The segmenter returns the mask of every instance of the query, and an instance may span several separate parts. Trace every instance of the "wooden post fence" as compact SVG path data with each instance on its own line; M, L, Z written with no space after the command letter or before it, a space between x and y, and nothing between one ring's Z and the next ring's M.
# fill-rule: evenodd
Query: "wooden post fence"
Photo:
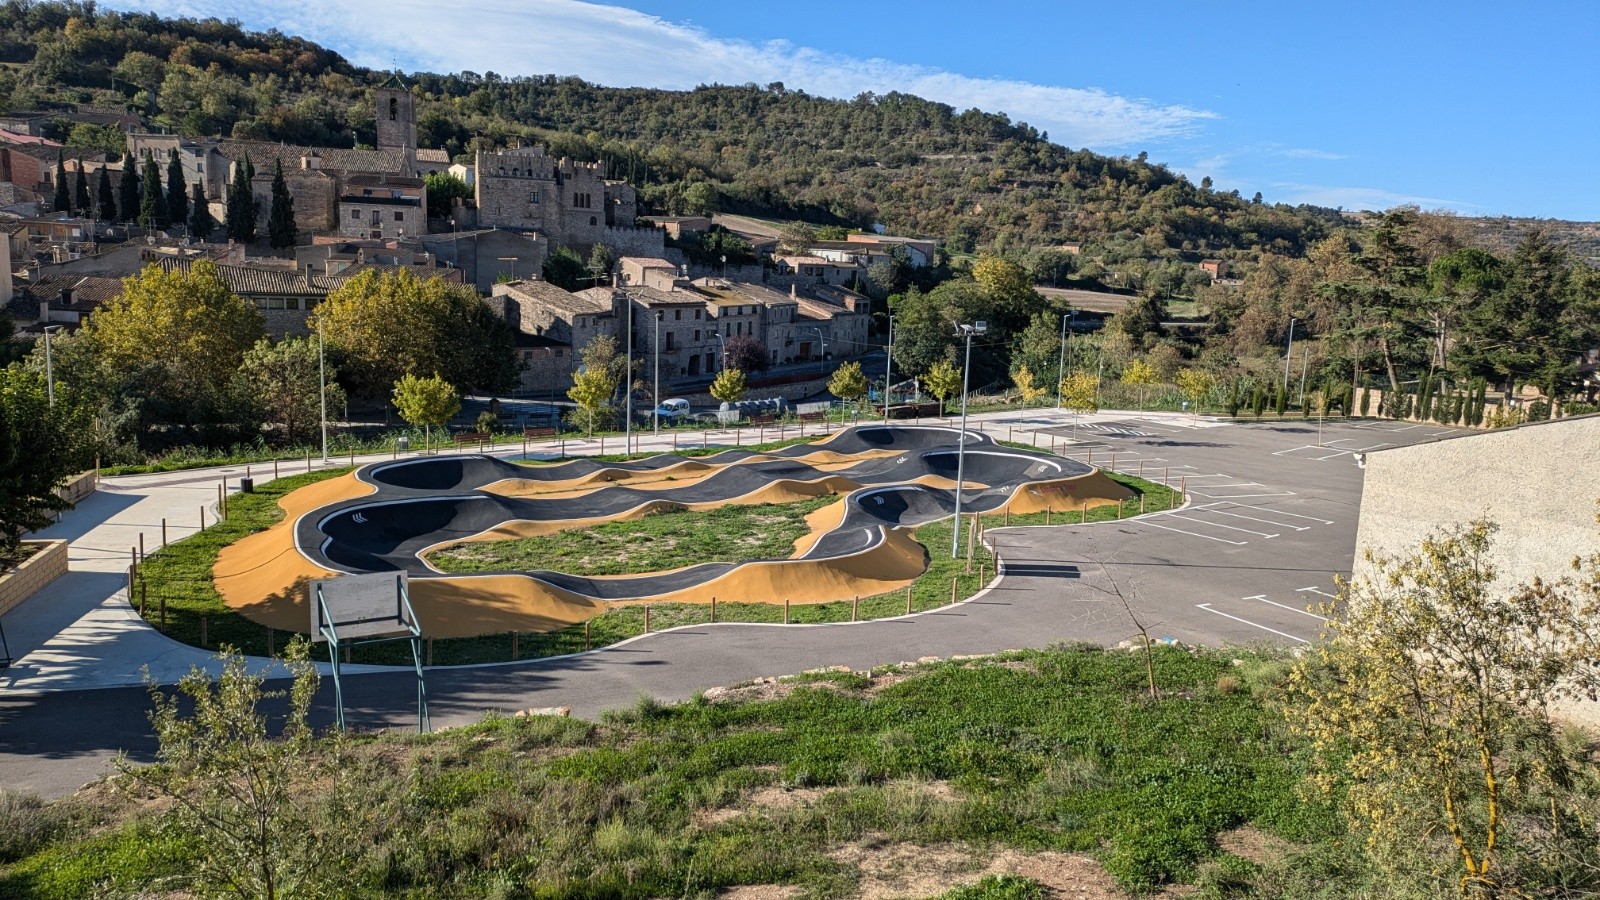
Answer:
M855 623L858 619L860 595L858 594L853 596L851 614L851 621Z
M789 624L790 618L790 600L787 596L784 598L783 609L783 624Z
M906 614L910 614L913 609L913 585L908 585L906 591Z
M717 597L714 594L710 599L710 622L714 625L716 622Z
M167 528L167 521L164 516L161 520L162 548L164 548L168 545Z

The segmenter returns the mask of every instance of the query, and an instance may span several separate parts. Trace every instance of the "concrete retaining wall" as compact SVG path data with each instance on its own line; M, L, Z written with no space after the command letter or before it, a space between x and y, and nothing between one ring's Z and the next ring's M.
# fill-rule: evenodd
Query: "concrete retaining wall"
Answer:
M1373 452L1366 455L1364 486L1358 526L1356 573L1369 572L1362 556L1370 549L1393 555L1412 552L1429 532L1485 515L1500 526L1493 549L1502 585L1509 587L1539 576L1549 580L1569 573L1573 558L1600 550L1600 528L1596 521L1600 498L1600 416L1585 416L1498 430L1455 439Z
M24 541L24 544L43 545L43 549L33 554L15 570L0 577L0 616L9 611L68 571L68 543L64 540L45 541Z
M98 477L94 471L88 471L80 474L56 488L57 496L69 503L76 504L93 493L97 488Z

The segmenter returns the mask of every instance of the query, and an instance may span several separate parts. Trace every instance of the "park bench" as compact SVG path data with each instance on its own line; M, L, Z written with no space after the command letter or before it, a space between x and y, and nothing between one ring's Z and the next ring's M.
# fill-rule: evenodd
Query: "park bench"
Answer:
M777 421L775 416L770 415L751 415L748 422L753 426L761 426L773 424Z
M454 442L458 447L473 444L483 445L492 441L492 436L486 432L464 432L453 435Z
M557 428L553 426L529 426L523 428L523 435L524 439L546 438L557 438L559 433Z
M799 421L807 423L822 421L826 419L826 412L807 412L798 414Z

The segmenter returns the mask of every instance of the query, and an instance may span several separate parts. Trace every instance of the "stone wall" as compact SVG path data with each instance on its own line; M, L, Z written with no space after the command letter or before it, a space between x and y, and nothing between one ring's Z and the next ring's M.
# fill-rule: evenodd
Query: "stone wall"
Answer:
M76 504L96 491L98 483L98 477L95 471L87 471L69 480L55 489L56 496L69 503Z
M1394 555L1413 552L1425 536L1443 526L1461 524L1485 515L1500 526L1493 550L1502 585L1509 587L1539 577L1550 579L1566 575L1575 556L1600 551L1600 529L1595 521L1600 499L1600 416L1586 416L1499 430L1436 442L1367 453L1357 540L1357 574L1370 571L1362 558L1368 549Z
M331 231L335 228L338 206L337 180L326 173L316 170L297 170L285 170L285 182L292 199L297 230L301 236ZM257 226L259 235L265 237L268 233L268 224L272 202L272 184L274 173L270 171L264 173L258 170L252 182L252 191L257 202Z
M43 545L43 549L36 552L26 560L15 570L0 577L0 615L5 614L60 576L66 574L68 567L68 542L64 540L24 541L30 545Z

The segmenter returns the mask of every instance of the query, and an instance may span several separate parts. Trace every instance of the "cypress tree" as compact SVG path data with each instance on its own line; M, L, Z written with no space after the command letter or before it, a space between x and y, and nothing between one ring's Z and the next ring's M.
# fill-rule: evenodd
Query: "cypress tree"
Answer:
M96 197L96 210L98 218L107 221L115 221L117 217L116 210L115 194L110 180L108 167L102 165L98 174Z
M247 155L242 163L235 164L232 182L229 188L226 206L225 230L229 239L242 243L249 243L255 239L257 204L251 192L251 181L254 169Z
M141 191L141 200L139 218L140 225L148 229L164 227L170 224L167 215L165 198L159 168L152 155L146 153Z
M53 208L54 212L71 212L71 199L63 157L59 152L55 177Z
M1287 407L1287 392L1281 384L1275 384L1274 410L1280 419L1285 414Z
M118 186L117 207L117 221L131 223L138 218L140 207L140 183L137 160L131 156L126 156L123 162L123 167Z
M1254 415L1258 420L1263 414L1267 404L1267 400L1265 391L1262 385L1258 384L1254 386L1252 398L1252 410Z
M1363 387L1360 400L1360 416L1367 416L1370 410L1371 394L1370 388Z
M294 246L296 239L296 226L294 218L293 199L287 187L283 171L281 158L276 163L271 192L271 204L268 224L270 245L276 249L286 249Z
M74 207L82 215L89 216L92 212L92 204L88 188L87 177L81 160L75 176L74 191Z
M209 205L204 196L201 184L197 182L192 187L191 208L188 222L191 235L198 240L203 241L208 240L217 225L210 212Z
M175 225L187 224L189 218L188 201L188 192L183 174L182 165L176 149L170 149L167 168L166 201L168 220Z

